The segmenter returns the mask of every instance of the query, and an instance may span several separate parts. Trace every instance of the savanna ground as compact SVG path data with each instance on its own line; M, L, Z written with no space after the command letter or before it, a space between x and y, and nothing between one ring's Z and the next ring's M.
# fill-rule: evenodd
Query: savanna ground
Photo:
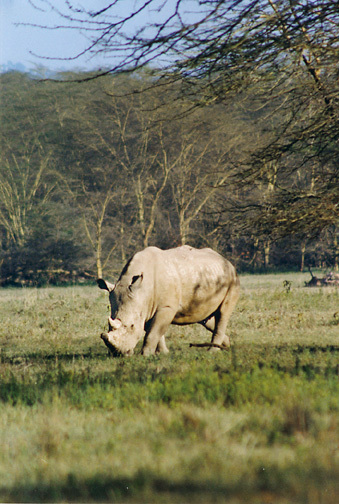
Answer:
M106 326L108 302L104 292L94 287L0 289L0 502L119 502L123 503L220 502L336 504L339 493L339 293L335 288L307 289L303 287L307 274L242 276L242 296L229 325L233 344L230 350L213 353L200 348L190 348L189 343L209 341L209 333L200 327L171 327L167 336L170 355L145 358L137 354L130 358L109 358L99 335ZM284 279L293 282L284 286Z

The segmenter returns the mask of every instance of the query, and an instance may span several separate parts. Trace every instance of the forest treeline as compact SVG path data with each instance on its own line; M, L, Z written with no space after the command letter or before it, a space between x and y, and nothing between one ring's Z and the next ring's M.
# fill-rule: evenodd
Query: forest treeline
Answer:
M167 248L187 243L197 247L210 246L226 256L242 271L259 271L265 269L303 269L310 265L338 268L338 225L333 210L335 175L339 160L337 143L330 139L322 149L315 145L300 149L294 144L286 145L290 157L277 159L267 151L279 132L279 115L270 113L279 106L279 96L270 102L260 102L255 84L226 102L216 100L203 107L190 107L190 92L181 92L179 100L175 80L164 88L153 72L146 69L133 74L112 74L83 83L76 82L88 74L58 74L56 80L43 80L25 73L9 72L0 75L1 104L0 223L0 284L35 285L68 281L83 281L106 275L114 276L132 253L150 244ZM305 208L303 197L288 199L296 190L314 198L315 205ZM286 112L281 104L281 121L286 120ZM265 154L253 156L254 149ZM327 179L327 190L321 185Z

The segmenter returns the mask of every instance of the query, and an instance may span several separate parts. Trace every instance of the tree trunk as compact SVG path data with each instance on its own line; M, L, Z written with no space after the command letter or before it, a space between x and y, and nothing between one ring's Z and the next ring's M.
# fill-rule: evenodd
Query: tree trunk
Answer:
M121 223L120 232L121 251L121 258L124 265L126 261L126 254L124 244L124 228L123 223Z
M300 271L302 272L304 271L305 263L305 257L306 245L306 241L303 241L301 245L301 260Z
M253 238L254 242L253 247L254 245L254 250L253 255L250 261L250 264L253 264L255 266L256 259L257 259L259 244L259 239L257 238Z
M180 241L180 245L185 245L186 243L187 237L188 227L183 210L179 215L179 227Z
M270 261L270 241L268 240L264 242L264 264L265 268L268 268Z
M97 274L97 278L102 278L102 258L101 260L102 252L102 240L101 242L102 234L102 227L100 221L97 226L97 230L96 251L96 262Z
M140 178L139 177L137 181L135 184L135 193L137 202L138 212L138 217L140 228L140 230L144 246L145 246L145 238L146 234L145 223L145 213L144 198L143 191Z
M335 225L334 234L334 269L335 271L339 271L339 255L338 236L338 231L336 226Z

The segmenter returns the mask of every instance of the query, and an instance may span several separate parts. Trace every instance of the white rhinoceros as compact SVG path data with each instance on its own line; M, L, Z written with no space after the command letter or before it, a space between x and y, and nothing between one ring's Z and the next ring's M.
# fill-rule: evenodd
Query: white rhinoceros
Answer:
M98 286L108 291L111 308L111 315L108 320L108 332L101 335L102 339L113 354L132 354L138 342L144 337L142 355L148 355L157 352L168 352L164 335L170 324L182 325L200 323L213 333L212 344L226 347L230 345L229 337L225 333L227 323L239 297L240 283L233 265L216 252L208 248L198 249L186 246L165 250L154 247L149 247L135 254L124 267L116 284L112 284L102 279L97 280Z

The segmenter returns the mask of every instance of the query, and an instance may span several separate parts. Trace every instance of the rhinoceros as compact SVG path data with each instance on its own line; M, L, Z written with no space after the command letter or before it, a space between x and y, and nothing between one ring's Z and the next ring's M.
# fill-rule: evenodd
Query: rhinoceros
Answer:
M165 333L170 324L182 325L199 323L213 333L212 340L213 348L230 346L230 339L225 333L228 321L239 297L240 283L234 267L229 261L210 248L198 249L186 245L164 251L156 247L148 247L134 255L124 267L116 284L110 283L101 278L97 280L99 288L108 290L111 309L111 314L108 319L108 332L100 335L104 342L114 355L131 355L139 341L143 338L142 355L149 355L168 351L165 341Z

